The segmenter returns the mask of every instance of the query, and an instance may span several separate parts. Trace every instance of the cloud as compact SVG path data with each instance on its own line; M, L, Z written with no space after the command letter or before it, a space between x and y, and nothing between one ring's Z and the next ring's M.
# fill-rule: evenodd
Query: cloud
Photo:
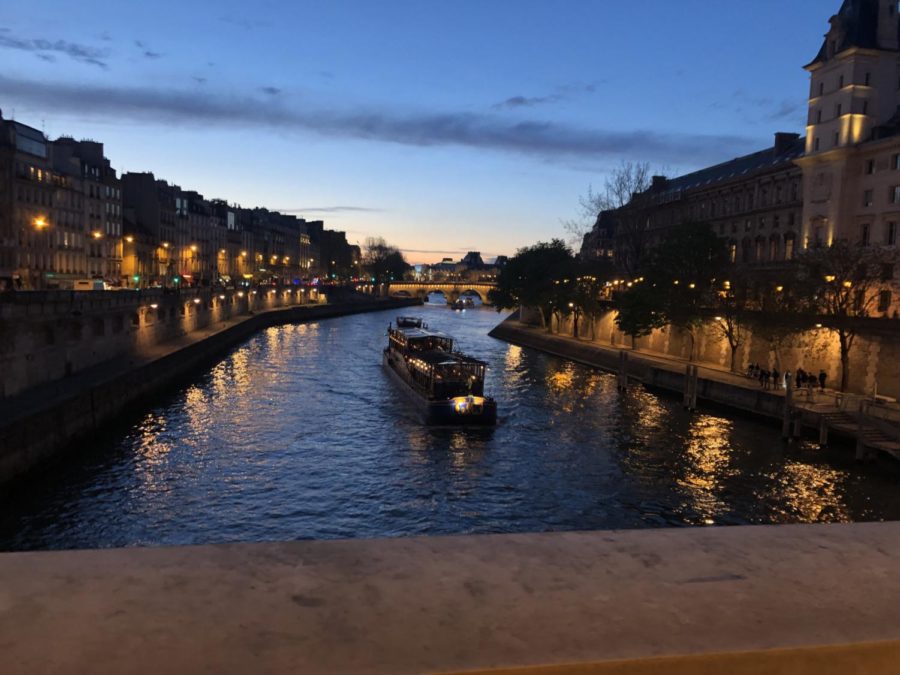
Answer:
M197 98L195 91L147 88L138 86L118 87L92 84L52 83L18 79L0 74L0 94L36 108L61 110L98 119L158 124L162 123L207 128L211 126L270 129L280 131L313 132L324 136L361 139L412 146L456 146L538 157L550 160L601 160L635 158L656 163L683 162L686 156L699 166L754 149L758 141L738 136L689 134L659 131L615 131L580 127L543 120L510 121L494 115L458 112L408 112L358 108L348 110L282 105L268 101L213 92Z
M152 51L146 44L139 40L135 40L135 44L143 53L143 57L150 59L156 59L160 58L164 55L158 52Z
M261 87L258 90L266 94L273 96L280 94L282 90L279 88L271 86L267 86Z
M274 209L280 212L291 214L314 213L329 213L352 212L382 212L385 210L378 208L363 207L357 206L327 206L325 207L284 208Z
M40 58L47 60L55 54L61 54L67 56L76 61L100 67L106 70L107 64L104 60L108 54L107 50L92 47L63 40L49 40L41 38L27 39L17 38L2 34L0 38L0 48L15 49L34 53ZM9 33L7 29L2 33Z
M520 95L513 96L493 105L493 109L531 107L544 104L554 103L571 98L575 96L587 93L594 93L598 85L606 81L604 80L593 81L595 82L557 85L554 93L541 96L533 96L531 97Z
M192 76L192 79L199 84L204 84L207 82L207 78L198 76Z
M233 25L246 30L268 27L272 24L267 21L257 19L253 19L231 15L224 15L218 18L222 22Z
M530 107L537 105L554 102L562 100L563 96L559 95L554 95L538 97L527 97L519 95L520 96L514 96L492 106L494 109L507 108Z

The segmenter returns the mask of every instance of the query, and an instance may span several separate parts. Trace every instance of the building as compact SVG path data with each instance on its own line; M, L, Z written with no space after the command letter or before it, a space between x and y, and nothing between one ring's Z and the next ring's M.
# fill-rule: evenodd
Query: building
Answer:
M121 273L122 241L122 197L120 181L104 155L102 144L90 141L78 141L64 137L52 142L40 131L16 121L4 120L0 114L0 285L24 289L72 288L75 280L90 278L118 284Z
M777 133L771 147L677 178L654 177L648 190L637 194L624 207L599 214L593 230L585 236L580 254L587 259L612 258L626 274L636 272L643 256L671 226L688 221L709 222L720 237L727 240L732 262L761 270L787 265L799 250L841 239L867 246L896 247L900 215L900 19L896 0L844 0L839 12L830 19L830 28L817 55L805 68L810 74L809 106L805 139L796 134Z

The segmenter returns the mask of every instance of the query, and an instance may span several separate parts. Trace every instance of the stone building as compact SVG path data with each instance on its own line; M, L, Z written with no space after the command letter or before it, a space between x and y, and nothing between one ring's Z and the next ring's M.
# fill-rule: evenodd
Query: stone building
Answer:
M102 144L90 141L78 141L64 137L52 142L40 131L16 121L4 120L0 115L0 285L26 289L72 288L77 279L94 279L117 284L121 273L121 223L122 213L120 181L103 152Z

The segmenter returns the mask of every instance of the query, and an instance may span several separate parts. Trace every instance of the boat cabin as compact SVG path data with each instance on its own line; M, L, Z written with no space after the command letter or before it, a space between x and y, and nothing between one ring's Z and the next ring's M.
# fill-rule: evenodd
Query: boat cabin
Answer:
M407 360L410 376L417 385L424 389L430 398L439 399L448 399L460 396L483 396L486 364L479 360L456 353L452 354L436 351L409 354Z
M431 351L438 351L449 353L453 351L453 340L450 336L421 328L398 328L389 330L390 347L399 351L404 354Z

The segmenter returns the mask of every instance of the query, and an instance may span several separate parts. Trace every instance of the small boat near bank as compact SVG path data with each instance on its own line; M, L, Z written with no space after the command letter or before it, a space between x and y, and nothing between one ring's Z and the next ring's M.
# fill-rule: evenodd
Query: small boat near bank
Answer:
M453 338L442 333L429 330L421 319L409 317L398 317L396 328L388 327L388 345L383 352L383 366L421 413L428 424L477 425L492 425L496 423L496 403L493 398L484 395L484 380L487 363L453 350Z

